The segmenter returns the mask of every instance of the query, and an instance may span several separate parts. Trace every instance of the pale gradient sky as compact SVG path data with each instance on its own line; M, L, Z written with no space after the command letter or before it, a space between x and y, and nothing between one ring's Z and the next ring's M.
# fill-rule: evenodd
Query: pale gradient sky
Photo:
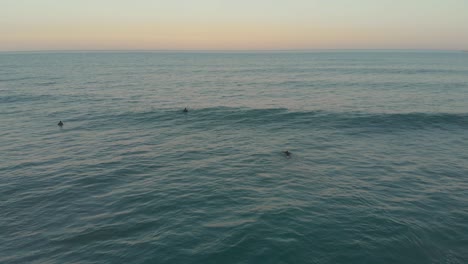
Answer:
M468 0L197 0L0 0L0 51L19 50L116 50L129 49L216 50L299 49L447 49L451 50L468 49Z

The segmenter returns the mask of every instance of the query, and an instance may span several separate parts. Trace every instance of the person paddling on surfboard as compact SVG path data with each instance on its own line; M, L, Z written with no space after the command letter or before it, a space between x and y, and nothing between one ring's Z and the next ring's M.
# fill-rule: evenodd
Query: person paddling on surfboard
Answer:
M64 125L62 121L59 121L58 126L62 127Z
M282 152L287 156L285 157L290 157L292 155L291 152L290 152L287 150Z

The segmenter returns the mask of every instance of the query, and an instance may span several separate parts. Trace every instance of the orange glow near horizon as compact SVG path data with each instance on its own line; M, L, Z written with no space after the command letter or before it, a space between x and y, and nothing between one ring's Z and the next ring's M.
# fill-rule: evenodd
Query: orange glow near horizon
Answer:
M421 5L414 4L410 5L400 0L392 1L383 1L380 6L369 0L363 0L361 6L349 0L341 0L341 5L317 1L293 0L291 4L261 0L255 5L244 3L244 6L222 1L200 0L198 5L190 2L179 0L172 4L159 4L146 0L136 0L142 7L119 1L117 5L109 0L103 0L96 4L89 0L83 0L81 5L65 3L55 0L44 0L44 5L39 5L31 0L25 0L19 3L11 0L6 0L11 12L1 16L4 11L0 11L0 50L177 50L271 50L294 49L468 49L468 5L455 0L447 0L446 5L428 6L439 2L414 0ZM105 9L105 2L114 9ZM417 11L422 8L427 10Z

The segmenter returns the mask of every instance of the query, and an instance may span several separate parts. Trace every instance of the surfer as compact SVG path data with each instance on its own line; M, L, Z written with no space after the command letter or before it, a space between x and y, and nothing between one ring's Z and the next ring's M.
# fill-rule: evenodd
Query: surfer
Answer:
M292 155L291 152L290 152L287 150L283 152L286 156L286 157L290 157Z
M183 112L186 112L184 113L188 112L187 108L184 108Z
M59 121L58 126L62 127L64 125L62 121Z

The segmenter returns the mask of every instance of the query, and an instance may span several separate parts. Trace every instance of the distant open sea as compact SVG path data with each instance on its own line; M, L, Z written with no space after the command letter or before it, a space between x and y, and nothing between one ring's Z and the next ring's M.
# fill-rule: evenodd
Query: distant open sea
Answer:
M419 263L468 264L468 53L420 51L323 51L319 52L48 52L0 53L0 263L191 263L210 264L249 263L386 264ZM286 149L293 154L288 158L283 153ZM57 124L61 119L65 125L61 128Z

